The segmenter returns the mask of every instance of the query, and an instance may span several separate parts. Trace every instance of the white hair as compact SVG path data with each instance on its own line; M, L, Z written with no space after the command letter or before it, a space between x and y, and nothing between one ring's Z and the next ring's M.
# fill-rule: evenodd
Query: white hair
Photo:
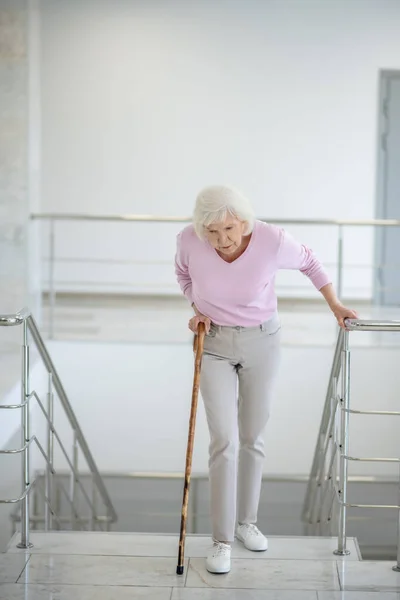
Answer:
M254 212L249 201L240 191L233 187L222 185L215 185L204 188L198 195L196 201L193 217L193 224L197 234L200 239L204 239L204 228L210 226L212 223L223 222L228 214L248 224L245 232L245 236L249 234L253 231L255 220Z

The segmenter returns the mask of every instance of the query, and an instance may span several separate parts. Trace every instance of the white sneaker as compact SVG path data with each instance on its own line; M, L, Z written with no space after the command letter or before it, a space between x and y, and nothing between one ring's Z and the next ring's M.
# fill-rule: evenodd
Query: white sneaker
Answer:
M214 541L214 544L208 555L206 559L206 568L208 572L215 574L224 574L229 572L231 568L231 546L223 543Z
M248 550L256 552L262 552L268 550L268 540L259 530L254 524L242 524L237 527L236 536L239 541L241 541Z

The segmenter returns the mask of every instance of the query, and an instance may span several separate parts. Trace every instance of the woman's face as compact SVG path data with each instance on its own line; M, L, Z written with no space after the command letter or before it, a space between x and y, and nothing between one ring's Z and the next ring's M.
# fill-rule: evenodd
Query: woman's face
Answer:
M223 222L215 222L205 228L205 236L209 243L221 254L230 255L236 252L241 246L246 228L246 222L241 221L233 216L228 214Z

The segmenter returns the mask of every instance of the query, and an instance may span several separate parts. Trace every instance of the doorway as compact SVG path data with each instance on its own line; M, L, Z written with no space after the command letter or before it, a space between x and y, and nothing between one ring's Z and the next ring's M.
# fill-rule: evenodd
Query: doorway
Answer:
M379 112L379 141L378 164L378 190L377 195L376 218L381 219L400 219L400 72L386 71L381 73ZM376 253L375 286L375 302L387 306L400 306L400 227L377 227L375 235Z

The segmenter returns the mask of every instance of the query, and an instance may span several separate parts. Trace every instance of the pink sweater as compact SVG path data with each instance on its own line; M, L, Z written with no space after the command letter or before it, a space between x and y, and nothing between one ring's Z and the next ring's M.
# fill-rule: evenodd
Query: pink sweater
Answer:
M277 299L274 287L276 272L280 269L298 269L307 276L318 290L331 282L329 277L321 264L310 249L294 240L285 230L260 221L256 221L250 242L245 252L232 263L225 262L217 253L208 242L199 240L192 225L185 228L178 236L175 264L177 279L183 292L191 304L194 303L201 313L211 318L212 322L218 325L251 327L256 326L270 319L277 312Z

